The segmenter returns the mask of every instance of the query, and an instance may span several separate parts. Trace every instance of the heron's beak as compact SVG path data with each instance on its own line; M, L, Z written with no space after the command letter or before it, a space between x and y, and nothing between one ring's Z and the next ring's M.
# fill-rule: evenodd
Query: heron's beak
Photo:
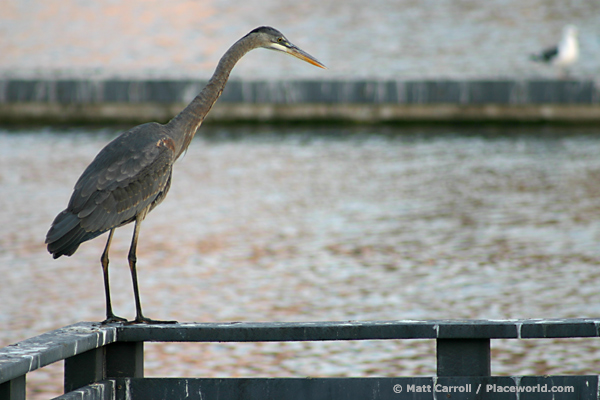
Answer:
M284 44L273 44L271 47L272 49L281 51L293 56L299 59L321 68L326 69L328 68L315 58L309 54L305 52L296 46L288 42Z
M288 48L286 46L286 52L291 55L309 63L318 67L325 69L327 69L327 67L315 58L309 54L305 52L296 46L290 43Z

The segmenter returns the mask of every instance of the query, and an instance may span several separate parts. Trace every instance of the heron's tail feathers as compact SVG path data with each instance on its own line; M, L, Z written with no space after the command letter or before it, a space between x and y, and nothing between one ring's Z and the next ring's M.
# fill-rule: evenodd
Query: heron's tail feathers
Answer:
M79 218L71 212L65 210L57 215L46 236L45 242L49 251L55 259L63 255L70 256L75 253L81 243L93 239L106 231L89 232L81 227Z

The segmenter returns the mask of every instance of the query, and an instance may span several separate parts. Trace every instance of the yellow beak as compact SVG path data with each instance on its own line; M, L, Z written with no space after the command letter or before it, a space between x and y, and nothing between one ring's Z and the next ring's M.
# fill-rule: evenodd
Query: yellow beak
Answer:
M285 43L287 44L277 48L299 59L321 68L326 69L328 68L315 58L309 54L305 52L296 46L290 43Z

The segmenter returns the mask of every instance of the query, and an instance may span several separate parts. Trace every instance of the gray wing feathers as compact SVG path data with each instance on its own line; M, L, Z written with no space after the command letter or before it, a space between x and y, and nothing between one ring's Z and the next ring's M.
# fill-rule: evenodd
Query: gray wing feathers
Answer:
M154 206L163 198L169 187L172 163L174 162L174 146L172 140L157 130L158 124L146 124L135 128L117 138L102 150L84 172L76 184L67 209L57 216L46 238L49 250L57 257L63 254L71 255L81 242L91 239L105 232L134 220L137 214ZM60 250L61 245L71 248L66 251Z
M149 173L124 180L112 190L108 189L99 190L93 193L77 215L81 220L81 226L88 231L99 230L108 230L130 221L141 211L150 206L164 189L170 176L170 165L160 163L160 158L157 163L149 168Z
M80 190L75 189L73 196L74 201L69 208L81 219L81 226L88 231L111 229L131 220L139 212L149 206L163 189L170 175L172 160L172 155L166 147L157 147L154 142L139 153L133 154L128 158L119 160L101 171L95 178L85 181Z

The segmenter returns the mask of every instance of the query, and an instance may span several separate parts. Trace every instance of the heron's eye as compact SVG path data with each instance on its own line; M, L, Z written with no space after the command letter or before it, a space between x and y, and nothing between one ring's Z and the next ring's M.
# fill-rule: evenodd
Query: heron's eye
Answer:
M276 40L278 40L278 42L282 42L284 40L280 37Z

